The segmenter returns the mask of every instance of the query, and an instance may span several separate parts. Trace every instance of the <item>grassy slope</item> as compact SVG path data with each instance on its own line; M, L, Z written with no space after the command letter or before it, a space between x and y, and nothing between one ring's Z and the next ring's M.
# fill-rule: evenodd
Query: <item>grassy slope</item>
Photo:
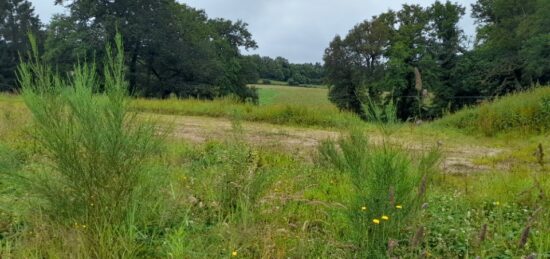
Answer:
M512 131L530 134L528 133L547 132L550 128L550 87L542 87L522 93L503 97L494 102L481 104L481 106L464 109L452 115L446 117L436 122L436 124L461 129L473 133L481 133L489 136Z

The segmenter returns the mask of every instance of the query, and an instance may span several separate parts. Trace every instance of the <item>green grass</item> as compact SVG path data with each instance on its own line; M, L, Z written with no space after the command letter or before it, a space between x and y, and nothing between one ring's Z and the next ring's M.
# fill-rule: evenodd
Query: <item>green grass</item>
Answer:
M479 106L464 109L452 115L443 118L436 122L436 124L461 129L471 133L480 133L489 136L513 131L521 134L542 133L547 132L550 128L550 87L540 87L522 93L510 95L500 98L493 102L483 104Z
M131 102L131 109L141 112L150 112L163 114L218 117L276 124L315 127L324 127L345 128L354 125L359 125L364 124L358 117L353 114L339 111L336 107L329 105L313 106L296 104L282 104L258 105L240 103L230 99L223 99L211 101L168 99L170 100L138 99Z
M280 104L301 105L311 107L323 107L332 106L328 99L328 89L324 88L317 88L295 87L286 86L268 85L253 85L258 89L260 101L260 105Z

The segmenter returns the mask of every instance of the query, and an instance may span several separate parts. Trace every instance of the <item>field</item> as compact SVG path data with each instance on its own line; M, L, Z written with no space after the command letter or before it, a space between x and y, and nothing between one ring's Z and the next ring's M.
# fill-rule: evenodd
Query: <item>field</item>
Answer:
M288 86L272 85L252 85L258 89L260 98L260 105L279 104L299 105L320 107L321 106L332 106L328 99L328 89L324 88L289 87Z
M349 114L340 112L327 102L325 89L260 86L260 106L240 104L228 99L209 102L194 100L131 100L128 127L118 128L110 113L87 113L85 107L114 112L118 106L107 99L79 93L66 102L79 101L71 121L59 120L42 128L41 112L27 109L34 99L0 94L0 247L0 258L83 258L87 257L108 258L383 258L387 257L410 258L519 258L535 254L535 258L550 256L550 233L548 156L536 156L540 142L542 151L550 150L548 130L523 126L494 129L455 126L457 120L462 125L470 118L459 113L426 125L364 123ZM540 111L529 108L530 114L546 115L544 108L548 87L538 91L503 99L531 105L517 105L517 114L525 114L523 107L542 107ZM499 103L462 112L472 113L501 108ZM510 108L505 116L515 113Z

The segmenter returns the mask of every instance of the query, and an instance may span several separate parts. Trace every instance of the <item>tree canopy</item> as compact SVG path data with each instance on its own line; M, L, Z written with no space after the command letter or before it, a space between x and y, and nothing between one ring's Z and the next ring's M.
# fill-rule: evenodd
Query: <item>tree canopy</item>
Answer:
M29 51L30 47L28 39L28 33L32 33L39 37L43 36L41 32L42 25L38 17L35 13L31 3L26 0L0 0L0 87L0 91L10 91L14 90L16 80L15 71L20 59L20 53L24 54Z
M437 1L429 7L404 4L400 10L387 12L358 24L344 37L336 36L327 49L324 58L330 90L330 100L342 109L353 111L366 119L364 106L372 102L383 104L390 101L397 104L397 115L404 120L414 118L433 118L477 101L532 87L538 83L548 83L550 71L550 16L550 2L542 0L478 0L472 7L478 26L474 48L467 48L464 33L457 24L465 13L465 8L457 3Z

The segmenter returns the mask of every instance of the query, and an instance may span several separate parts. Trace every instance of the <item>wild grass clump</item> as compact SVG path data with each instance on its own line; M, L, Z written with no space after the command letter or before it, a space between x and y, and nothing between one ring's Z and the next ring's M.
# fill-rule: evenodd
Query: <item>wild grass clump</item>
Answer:
M482 104L478 107L467 108L452 115L447 116L435 123L438 124L466 130L470 132L481 133L487 136L493 136L497 134L515 131L521 133L542 133L547 132L550 128L550 87L541 87L522 93L514 94L500 98L492 102Z
M188 207L188 223L184 223L170 233L165 244L168 258L206 257L228 257L235 253L241 257L260 258L265 248L257 241L262 238L262 227L259 212L262 204L261 200L270 186L272 174L262 166L260 161L261 157L258 152L240 141L231 140L223 143L210 142L189 154L190 163L186 166L187 170L182 174L180 181L186 186L187 197L183 197Z
M11 179L21 190L30 206L24 216L31 230L21 243L27 243L27 249L18 256L57 257L92 257L101 258L138 256L141 251L142 230L154 219L160 205L155 185L162 182L163 176L154 174L159 171L149 166L149 161L159 151L160 143L155 135L153 126L142 122L138 123L127 111L127 87L124 77L124 56L121 37L117 37L117 51L114 55L108 47L108 57L105 64L104 81L100 84L94 65L80 64L75 66L73 75L66 80L55 74L51 68L41 62L34 43L31 63L21 63L18 73L23 99L32 116L32 135L37 145L36 161L21 173L12 175Z

